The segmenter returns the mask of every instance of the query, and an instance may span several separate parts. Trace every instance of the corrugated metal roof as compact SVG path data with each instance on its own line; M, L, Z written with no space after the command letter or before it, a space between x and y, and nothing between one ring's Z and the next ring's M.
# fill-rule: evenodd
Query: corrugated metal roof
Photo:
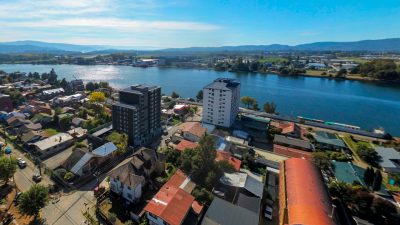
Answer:
M109 142L99 147L92 151L92 152L94 155L103 157L108 155L112 153L117 150L117 147L111 142Z
M93 156L93 155L89 153L87 153L72 167L71 172L75 174L78 174L78 172Z

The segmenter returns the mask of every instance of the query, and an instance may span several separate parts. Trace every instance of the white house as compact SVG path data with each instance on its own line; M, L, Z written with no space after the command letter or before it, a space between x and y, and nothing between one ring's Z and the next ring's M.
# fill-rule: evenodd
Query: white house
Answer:
M240 83L234 79L222 78L218 78L212 83L208 85L203 88L203 122L223 127L230 127L234 122L239 111L240 97Z
M164 158L160 158L156 151L151 149L141 148L143 149L138 150L128 162L121 166L113 170L109 173L110 179L110 187L111 191L123 197L127 202L132 203L136 203L140 198L142 194L142 190L153 173L157 173L158 174L164 170Z

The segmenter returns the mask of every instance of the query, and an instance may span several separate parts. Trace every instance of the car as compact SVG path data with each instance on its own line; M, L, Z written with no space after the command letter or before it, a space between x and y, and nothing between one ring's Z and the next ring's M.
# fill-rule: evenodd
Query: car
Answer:
M41 175L37 174L35 174L34 176L33 174L32 180L36 182L37 183L39 183L40 182L42 178Z
M16 206L18 204L18 200L20 197L22 193L23 192L17 192L15 197L14 201L13 201Z
M271 206L267 205L266 204L264 214L265 218L270 219L268 220L272 220L272 218L273 208Z
M18 158L17 161L18 166L22 169L27 167L27 165L26 160L25 162L22 158Z

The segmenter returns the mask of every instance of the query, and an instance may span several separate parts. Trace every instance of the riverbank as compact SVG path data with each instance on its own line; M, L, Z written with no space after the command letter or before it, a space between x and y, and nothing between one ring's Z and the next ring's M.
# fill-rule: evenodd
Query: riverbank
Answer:
M298 76L310 77L331 79L336 80L350 80L368 82L384 83L393 84L400 84L400 80L382 80L360 75L361 74L349 74L344 77L336 77L331 74L322 75L328 71L311 70L307 70L306 73L296 73L295 75L291 74L286 75L276 71L244 71L222 70L218 70L212 67L204 67L200 66L196 67L191 67L169 66L158 66L158 68L184 69L185 70L204 70L220 72L243 73L253 73L268 74L272 74L289 77ZM47 64L17 63L10 64L0 64L1 65L32 65L37 66L41 65L50 66L65 65L88 66L122 66L138 68L142 69L153 68L151 67L136 67L129 65L123 65L95 64L86 65L72 64ZM34 70L30 72L35 72Z

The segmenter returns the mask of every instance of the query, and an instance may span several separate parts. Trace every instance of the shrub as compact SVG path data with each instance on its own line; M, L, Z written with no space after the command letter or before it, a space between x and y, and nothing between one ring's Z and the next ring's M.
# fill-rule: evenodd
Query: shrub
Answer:
M71 181L74 177L74 174L71 172L67 172L64 176L64 180L68 181L67 182Z

